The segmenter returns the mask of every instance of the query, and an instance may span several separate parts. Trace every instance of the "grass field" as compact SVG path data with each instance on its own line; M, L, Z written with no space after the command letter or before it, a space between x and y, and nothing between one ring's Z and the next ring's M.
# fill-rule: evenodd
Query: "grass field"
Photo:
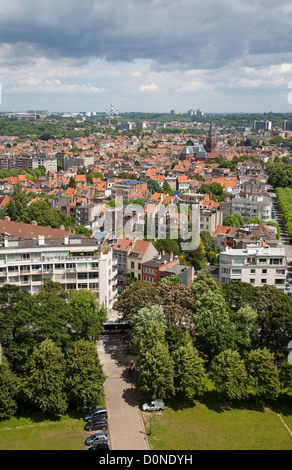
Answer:
M195 409L185 409L181 411L175 411L167 408L163 413L152 414L152 437L148 437L151 450L157 450L292 450L292 437L284 426L276 413L269 411L262 412L247 410L225 410L220 413L210 410L205 405L197 405ZM147 431L149 432L149 425Z
M282 404L280 409L265 408L261 410L250 405L242 407L222 407L218 405L214 406L214 401L198 403L193 407L168 407L162 412L152 413L152 436L149 436L150 430L150 416L144 413L143 415L150 448L154 450L292 450L292 433L292 399L288 403Z
M7 420L0 423L0 450L82 450L86 449L84 441L88 434L84 429L84 422L82 418L75 418L68 415L59 418L53 417L45 419L41 416L36 415L32 417L24 417Z
M253 402L241 407L237 406L224 407L211 397L210 399L191 407L181 406L177 403L171 404L162 412L152 412L152 436L149 436L150 413L143 413L143 417L150 447L154 450L292 450L292 436L283 423L292 431L292 398L281 403L277 402L277 408L256 409ZM87 450L84 441L88 434L84 429L84 422L82 418L68 415L57 418L52 416L35 415L25 416L0 422L0 450Z

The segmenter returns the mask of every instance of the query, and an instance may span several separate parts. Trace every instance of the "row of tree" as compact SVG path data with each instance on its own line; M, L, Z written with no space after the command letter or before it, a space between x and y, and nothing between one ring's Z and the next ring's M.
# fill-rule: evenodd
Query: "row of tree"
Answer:
M104 379L96 350L95 343L103 329L103 325L107 317L106 309L99 306L95 293L87 290L72 291L68 292L62 289L59 283L46 279L41 290L33 295L21 290L17 286L6 284L0 288L0 342L2 351L0 369L0 417L8 417L22 405L30 405L43 411L59 412L63 413L69 406L84 411L100 402L102 398L103 383Z
M193 343L190 333L185 331L171 349L166 341L166 326L162 308L158 306L154 306L149 309L145 308L137 312L133 319L135 343L139 340L138 348L139 366L138 389L146 393L153 398L169 399L175 397L191 403L203 396L208 389L207 385L210 381L222 400L240 400L255 396L256 403L264 404L269 399L276 399L282 391L292 392L292 366L287 362L283 362L279 369L275 364L275 357L267 348L252 350L244 359L237 350L225 349L213 358L210 368L206 369L203 357ZM137 337L135 325L139 324L139 333ZM144 327L142 336L141 321ZM145 323L145 316L149 318Z
M278 204L281 211L282 217L284 221L288 234L292 239L292 187L278 187L275 191L277 198ZM292 165L290 165L291 167L292 169Z
M292 332L292 308L290 299L286 302L287 295L280 296L272 289L258 291L250 285L235 283L223 290L207 272L201 272L190 288L183 286L176 278L165 279L155 288L141 284L130 286L116 306L124 310L124 319L130 319L132 327L132 342L138 354L139 366L138 389L149 394L149 397L167 399L175 396L191 403L207 391L207 383L211 381L216 390L224 400L242 399L253 396L260 401L277 398L281 391L287 389L288 393L292 393L292 365L284 358L282 346L287 344ZM277 312L281 300L283 309L289 306L288 312ZM276 300L270 319L268 316L270 307ZM257 304L258 312L254 308Z
M46 339L33 348L24 365L20 374L12 370L5 356L2 359L0 366L0 419L6 419L10 418L23 408L29 408L51 413L64 414L69 408L83 412L100 403L103 396L103 385L105 378L94 342L82 339L71 344L64 352L50 339Z
M236 281L220 285L216 279L206 270L202 270L190 286L183 285L178 279L176 283L167 278L154 287L148 283L138 281L129 285L119 297L114 307L120 312L123 319L131 321L132 317L142 308L149 308L155 305L160 305L163 310L169 330L170 345L176 340L178 332L187 329L192 335L196 347L210 362L214 356L229 348L237 351L244 356L254 349L267 347L280 357L287 346L292 336L292 302L289 296L279 291L276 287L268 285L259 288L247 283Z

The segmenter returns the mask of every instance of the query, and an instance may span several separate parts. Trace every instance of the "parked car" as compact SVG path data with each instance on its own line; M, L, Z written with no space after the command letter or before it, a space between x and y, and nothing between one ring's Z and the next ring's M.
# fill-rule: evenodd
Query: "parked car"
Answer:
M286 290L290 290L290 284L288 283L286 283Z
M105 407L97 407L88 412L84 417L84 421L87 421L85 422L98 418L107 418L107 411Z
M157 399L150 402L142 404L142 410L145 411L160 411L164 409L164 404L162 400L161 399Z
M96 433L87 437L85 441L85 445L87 446L91 446L96 444L103 443L107 442L108 439L106 434L104 433Z
M105 450L110 450L109 445L105 442L100 444L94 445L88 448L88 450L96 450L100 451Z
M106 419L102 418L96 418L96 419L88 421L86 424L84 429L87 431L98 430L106 430L107 428L107 423Z

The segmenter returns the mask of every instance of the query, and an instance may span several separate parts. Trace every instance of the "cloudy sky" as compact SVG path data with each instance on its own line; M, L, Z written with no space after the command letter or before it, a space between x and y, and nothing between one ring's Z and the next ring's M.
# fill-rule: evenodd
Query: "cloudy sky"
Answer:
M168 112L172 109L182 112L199 108L206 112L292 112L292 100L288 98L292 88L292 0L62 0L0 0L0 80L2 88L2 101L0 111L36 109L47 109L51 111L93 111L104 112L112 103L122 113L131 111L154 112Z

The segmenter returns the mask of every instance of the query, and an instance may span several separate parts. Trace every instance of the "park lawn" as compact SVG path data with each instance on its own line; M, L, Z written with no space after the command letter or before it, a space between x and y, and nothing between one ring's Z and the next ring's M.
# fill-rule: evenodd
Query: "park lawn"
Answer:
M168 407L162 412L152 413L152 436L148 436L150 448L154 450L292 450L292 437L281 421L277 413L267 408L262 411L250 409L231 408L227 409L221 408L210 408L206 404L198 403L193 407L178 409ZM291 415L281 415L288 427L292 430L292 419ZM150 433L150 417L144 415L144 420L147 419L146 432Z
M84 441L88 434L84 429L84 423L83 419L76 419L65 415L57 419L42 419L41 417L32 419L28 417L14 418L0 422L0 450L85 450Z

